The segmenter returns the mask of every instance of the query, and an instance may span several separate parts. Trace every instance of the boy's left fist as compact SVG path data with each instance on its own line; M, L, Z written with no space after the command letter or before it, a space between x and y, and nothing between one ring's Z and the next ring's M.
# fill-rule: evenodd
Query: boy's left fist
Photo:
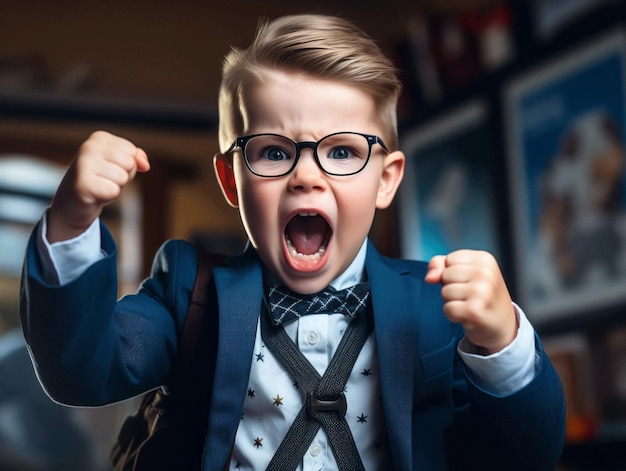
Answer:
M441 283L441 294L444 301L444 313L451 321L462 325L469 341L485 350L487 354L498 352L511 343L516 337L518 326L517 316L507 287L495 258L489 252L470 250L458 250L447 255L435 256L430 260L425 278L426 283Z

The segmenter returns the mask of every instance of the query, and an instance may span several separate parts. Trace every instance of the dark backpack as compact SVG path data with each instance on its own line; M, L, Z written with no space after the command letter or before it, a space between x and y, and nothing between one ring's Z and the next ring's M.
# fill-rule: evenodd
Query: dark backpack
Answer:
M212 269L221 262L221 256L198 250L198 270L184 328L180 340L175 362L167 385L146 393L143 397L137 411L125 419L109 457L115 471L194 470L201 469L215 361L217 340L217 318L208 314L207 306L217 306L215 286L212 282Z

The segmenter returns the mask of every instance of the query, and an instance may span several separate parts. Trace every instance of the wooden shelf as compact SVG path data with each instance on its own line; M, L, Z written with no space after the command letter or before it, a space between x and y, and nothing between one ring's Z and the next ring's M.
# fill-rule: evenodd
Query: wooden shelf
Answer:
M31 118L68 121L112 122L152 127L166 127L170 129L179 129L212 131L217 129L217 112L211 105L199 103L160 102L155 100L143 100L91 95L66 95L44 91L29 91L25 92L0 92L0 116L16 118Z

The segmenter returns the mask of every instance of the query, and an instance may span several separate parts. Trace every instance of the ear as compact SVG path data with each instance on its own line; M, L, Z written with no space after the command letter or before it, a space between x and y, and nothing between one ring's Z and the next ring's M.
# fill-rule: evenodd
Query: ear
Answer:
M238 207L238 196L232 160L232 156L224 154L215 154L213 162L215 171L222 193L230 206L234 207Z
M385 156L383 166L376 202L376 207L379 209L387 208L391 203L402 180L404 172L405 162L405 157L402 151L396 151Z

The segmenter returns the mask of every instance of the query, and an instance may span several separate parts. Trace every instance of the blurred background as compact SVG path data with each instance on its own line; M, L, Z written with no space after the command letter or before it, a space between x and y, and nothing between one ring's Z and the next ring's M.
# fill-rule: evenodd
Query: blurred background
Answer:
M387 255L422 259L461 247L489 250L498 257L512 292L536 327L565 385L568 402L567 442L563 455L561 470L626 470L626 179L624 141L626 130L626 3L622 0L395 0L319 0L315 3L294 1L122 0L0 0L0 470L107 470L107 455L122 419L135 408L135 400L100 409L72 409L53 404L42 391L34 375L18 326L19 279L24 249L31 230L44 211L80 143L94 130L104 129L126 137L147 151L153 165L102 216L120 243L120 295L133 291L148 273L155 250L168 238L187 238L218 252L236 253L246 241L237 212L224 203L212 171L212 155L218 151L216 110L222 58L232 46L247 47L260 18L300 12L332 13L353 20L374 37L399 68L405 86L399 109L401 146L408 156L407 177L393 207L378 214L370 237Z

